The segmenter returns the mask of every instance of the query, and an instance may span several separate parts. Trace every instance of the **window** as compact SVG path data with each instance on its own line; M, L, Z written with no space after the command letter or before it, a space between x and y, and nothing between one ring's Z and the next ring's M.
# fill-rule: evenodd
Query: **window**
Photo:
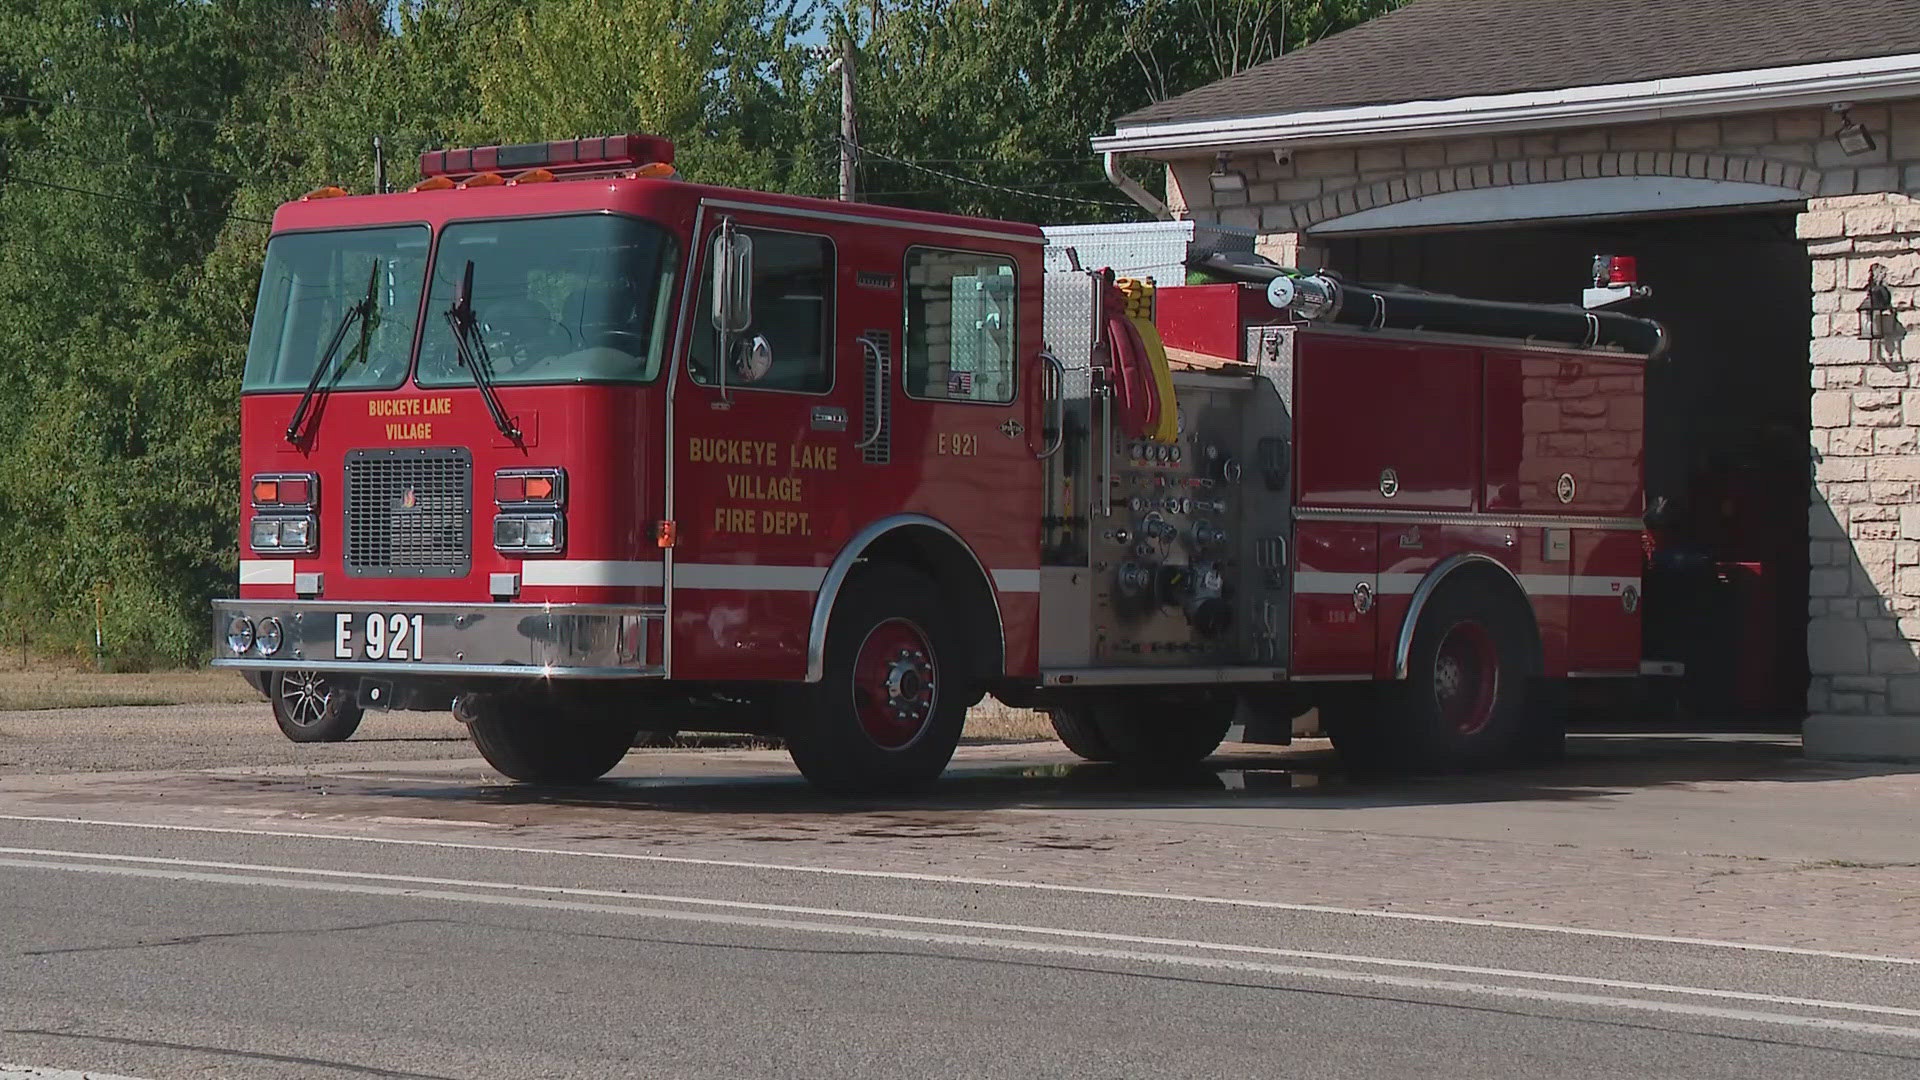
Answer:
M474 377L459 363L452 330L444 319L468 265L474 268L472 304L496 384L652 381L659 373L668 342L668 313L674 294L676 246L669 234L653 223L615 215L595 214L561 217L459 222L443 228L433 271L417 378L420 386L470 386Z
M372 297L370 317L353 325L341 343L326 387L345 388L395 388L404 381L411 355L430 236L425 225L281 234L269 242L243 376L243 392L303 391L346 312Z
M1009 403L1015 397L1016 281L1013 262L1006 257L957 251L914 249L908 252L906 274L906 326L905 376L907 392L914 397L986 403Z
M764 377L747 384L737 375L740 366L730 367L727 380L730 387L823 393L832 387L834 253L831 241L824 237L742 228L752 241L752 312L747 330L732 337L736 353L758 336L767 340L772 363ZM713 303L712 261L714 244L710 238L700 303L694 318L688 363L694 380L706 386L716 382L714 361L720 341L710 315Z

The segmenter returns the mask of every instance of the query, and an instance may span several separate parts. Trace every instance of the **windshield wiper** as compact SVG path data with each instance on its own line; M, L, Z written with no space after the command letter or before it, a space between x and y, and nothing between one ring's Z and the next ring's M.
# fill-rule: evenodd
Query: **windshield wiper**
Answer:
M285 436L290 443L298 444L306 421L310 415L309 408L318 397L323 397L322 383L330 371L347 333L356 320L362 325L358 352L365 357L376 298L381 261L377 256L372 263L367 290L361 301L348 308L343 314L326 349L317 364L310 380L287 425Z
M493 422L502 435L518 443L523 436L499 401L492 379L491 362L483 335L479 332L477 320L471 300L473 288L474 262L470 259L466 263L452 306L444 314L452 330L459 362L471 371Z

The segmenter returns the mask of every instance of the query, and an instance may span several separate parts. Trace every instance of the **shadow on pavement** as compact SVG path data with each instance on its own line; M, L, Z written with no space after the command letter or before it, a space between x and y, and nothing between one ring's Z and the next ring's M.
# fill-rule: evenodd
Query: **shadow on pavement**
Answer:
M566 788L491 783L412 785L403 778L335 777L338 792L489 806L544 806L699 813L818 814L889 810L949 811L1012 808L1132 808L1310 804L1317 808L1441 805L1458 803L1586 800L1654 787L1737 781L1822 782L1911 771L1911 767L1814 762L1801 758L1798 740L1777 735L1594 730L1572 735L1566 760L1551 765L1459 776L1367 777L1347 774L1335 753L1316 741L1294 748L1235 747L1199 766L1150 772L1114 765L1058 762L1050 748L1030 761L958 760L937 786L914 796L851 800L814 793L786 763L767 759L764 771L615 777L597 784ZM671 767L671 757L647 763Z

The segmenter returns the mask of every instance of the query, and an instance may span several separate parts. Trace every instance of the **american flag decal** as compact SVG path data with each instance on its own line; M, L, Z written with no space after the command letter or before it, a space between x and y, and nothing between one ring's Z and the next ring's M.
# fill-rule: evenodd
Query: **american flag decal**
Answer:
M971 396L973 389L973 373L969 371L951 373L947 381L947 392L949 397L956 397Z

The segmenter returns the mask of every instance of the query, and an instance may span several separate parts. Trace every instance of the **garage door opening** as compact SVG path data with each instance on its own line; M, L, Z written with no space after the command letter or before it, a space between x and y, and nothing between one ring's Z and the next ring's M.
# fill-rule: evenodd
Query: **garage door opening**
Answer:
M1635 256L1654 297L1621 309L1662 321L1672 333L1672 353L1648 371L1646 471L1650 506L1664 505L1662 554L1645 582L1647 655L1688 664L1680 696L1689 713L1704 718L1797 720L1805 714L1807 678L1810 258L1795 232L1796 210L1760 212L1339 239L1331 242L1329 265L1352 279L1401 283L1465 296L1547 303L1577 302L1597 253Z

